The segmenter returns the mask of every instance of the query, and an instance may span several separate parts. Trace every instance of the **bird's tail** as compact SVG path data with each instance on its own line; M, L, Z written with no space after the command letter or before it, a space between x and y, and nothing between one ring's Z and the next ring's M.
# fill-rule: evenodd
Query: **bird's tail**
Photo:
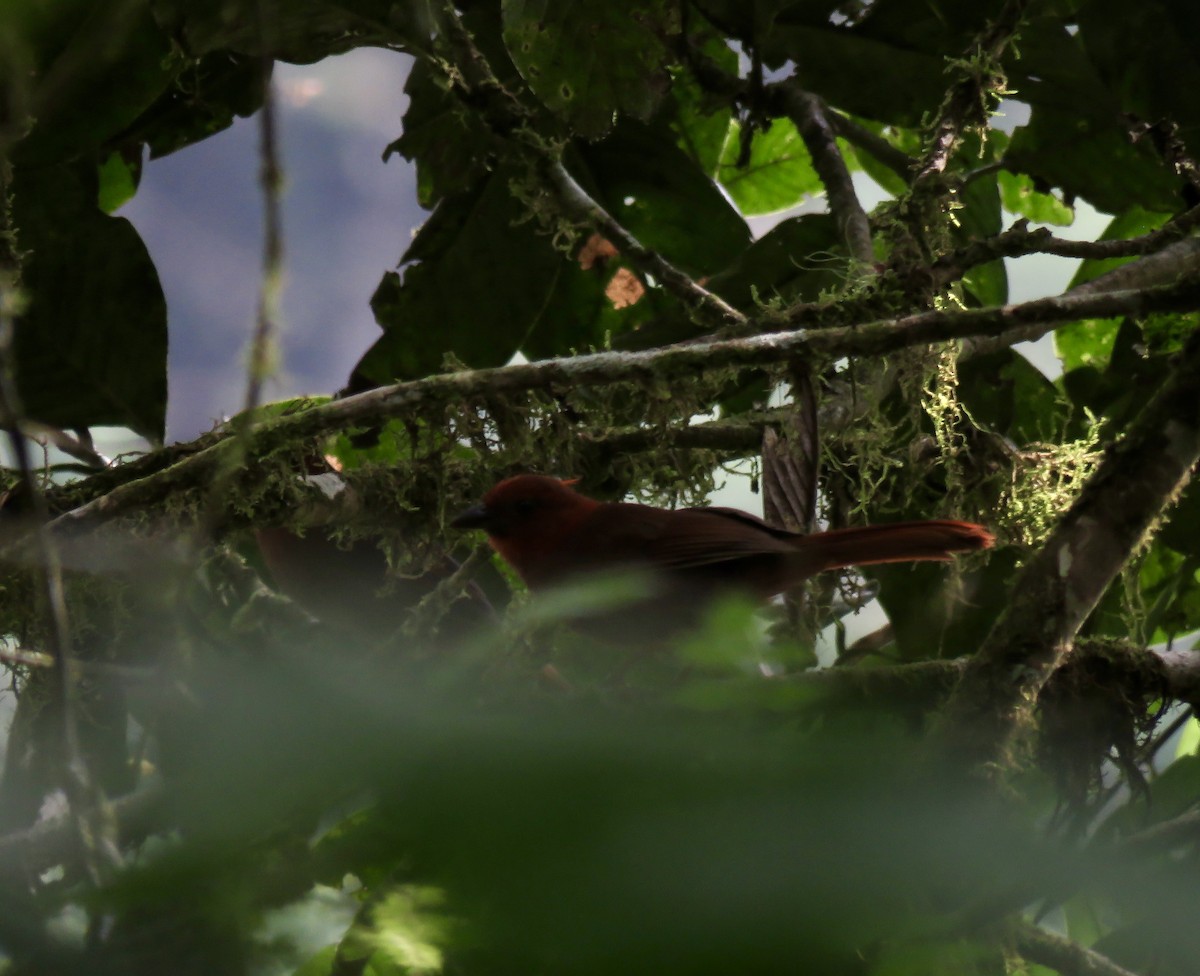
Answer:
M795 544L803 559L808 573L853 566L907 561L948 560L956 553L989 548L994 544L994 535L982 525L952 520L930 520L840 529L810 534L797 540Z

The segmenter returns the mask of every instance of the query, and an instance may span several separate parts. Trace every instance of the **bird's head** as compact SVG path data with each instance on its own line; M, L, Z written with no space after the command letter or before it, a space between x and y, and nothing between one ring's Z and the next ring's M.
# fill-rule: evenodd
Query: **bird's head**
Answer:
M523 474L501 481L488 492L481 503L462 512L451 523L452 527L464 529L479 528L495 539L502 539L518 535L534 535L546 530L559 529L591 511L598 503L573 491L574 481L539 475Z

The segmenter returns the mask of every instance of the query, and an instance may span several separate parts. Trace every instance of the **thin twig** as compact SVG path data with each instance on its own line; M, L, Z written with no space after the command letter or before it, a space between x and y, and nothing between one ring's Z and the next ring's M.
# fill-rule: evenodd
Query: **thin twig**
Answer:
M120 866L120 855L111 833L106 801L91 777L80 746L75 703L75 688L71 658L71 636L58 547L51 532L48 506L29 454L28 443L20 431L22 412L12 360L13 329L12 302L8 287L0 287L0 422L6 434L34 520L32 535L47 618L46 645L54 663L54 703L60 713L64 784L72 820L92 879L99 884Z
M277 321L283 274L283 241L280 197L283 179L277 143L276 106L272 79L273 60L270 45L266 43L273 26L273 10L268 10L269 0L259 0L257 6L264 49L261 59L262 106L259 113L260 149L260 184L263 201L263 264L255 326L249 350L244 411L249 417L261 401L263 385L271 373L276 353Z
M1029 229L1029 222L1023 218L1004 232L988 239L974 242L937 260L932 268L936 281L942 286L960 277L968 269L996 259L1042 253L1071 258L1102 259L1143 256L1156 252L1185 237L1200 224L1200 205L1186 211L1155 231L1130 239L1102 241L1073 241L1055 237L1048 228Z
M96 452L93 446L59 428L43 423L27 420L23 420L20 425L22 434L43 446L51 446L93 469L103 469L109 465L108 459Z
M911 179L919 161L893 146L883 137L873 132L841 113L827 108L826 117L831 127L836 135L873 156L907 182Z
M1200 810L1193 810L1172 819L1158 823L1137 833L1126 836L1119 841L1119 845L1122 849L1133 850L1157 850L1168 849L1183 843L1194 843L1200 840Z

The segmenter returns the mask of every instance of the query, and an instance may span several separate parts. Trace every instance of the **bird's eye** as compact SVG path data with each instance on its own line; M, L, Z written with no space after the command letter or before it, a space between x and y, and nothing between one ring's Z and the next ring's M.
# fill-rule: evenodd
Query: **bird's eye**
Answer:
M514 505L515 511L521 515L526 515L530 514L536 510L537 504L535 500L530 498L523 498L516 501Z

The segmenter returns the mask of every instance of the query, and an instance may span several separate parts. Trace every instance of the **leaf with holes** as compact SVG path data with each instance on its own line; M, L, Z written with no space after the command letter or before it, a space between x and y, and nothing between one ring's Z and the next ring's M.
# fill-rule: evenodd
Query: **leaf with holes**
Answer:
M578 133L592 139L605 135L619 113L647 121L670 85L667 65L673 60L668 42L678 33L678 6L665 0L610 0L604 3L584 3L573 0L503 0L503 37L511 58L532 91L551 109L566 118Z

